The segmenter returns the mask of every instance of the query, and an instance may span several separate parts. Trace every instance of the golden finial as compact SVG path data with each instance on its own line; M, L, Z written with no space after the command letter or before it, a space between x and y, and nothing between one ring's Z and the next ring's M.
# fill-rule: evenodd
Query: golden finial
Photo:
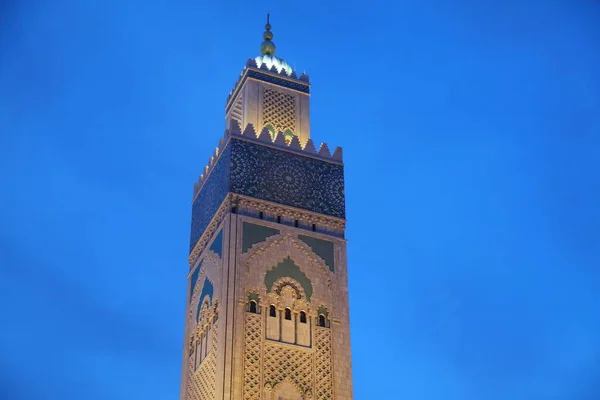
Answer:
M260 50L263 55L273 56L275 52L276 48L275 44L272 41L273 37L273 33L270 31L271 27L269 20L269 14L267 14L267 21L265 27L266 30L263 34L264 41L261 45Z

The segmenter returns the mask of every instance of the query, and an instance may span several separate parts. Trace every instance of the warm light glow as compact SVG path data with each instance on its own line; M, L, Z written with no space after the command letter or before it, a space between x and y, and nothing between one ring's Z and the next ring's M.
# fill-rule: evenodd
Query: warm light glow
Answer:
M274 64L279 73L283 69L289 77L292 73L292 69L290 65L282 59L274 56L262 55L255 58L258 67L260 68L263 63L270 69Z

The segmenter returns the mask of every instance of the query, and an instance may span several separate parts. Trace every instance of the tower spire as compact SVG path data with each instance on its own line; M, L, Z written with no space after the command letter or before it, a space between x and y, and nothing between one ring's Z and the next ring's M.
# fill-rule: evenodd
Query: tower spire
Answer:
M260 48L261 54L270 56L274 55L276 48L275 44L272 41L273 37L273 33L271 31L270 19L270 15L271 14L267 13L267 21L265 27L266 30L263 34L263 38L264 40Z

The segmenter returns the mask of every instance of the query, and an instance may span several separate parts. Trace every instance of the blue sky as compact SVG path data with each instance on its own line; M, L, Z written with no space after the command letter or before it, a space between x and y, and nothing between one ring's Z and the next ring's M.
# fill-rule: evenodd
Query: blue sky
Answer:
M305 2L99 1L4 1L0 8L0 171L3 183L0 199L0 298L3 302L0 354L0 399L177 399L179 389L192 187L224 130L224 103L247 58L258 55L265 14L269 10L279 55L312 77L312 139L345 148L354 390L356 399L469 400L598 400L600 391L600 5L593 1L435 1Z

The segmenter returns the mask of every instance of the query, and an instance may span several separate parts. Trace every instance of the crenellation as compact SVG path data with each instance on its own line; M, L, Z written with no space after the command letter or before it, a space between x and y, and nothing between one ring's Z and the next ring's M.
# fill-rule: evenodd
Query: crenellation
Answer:
M309 75L307 75L307 74L303 72L300 76L299 79L300 80L308 83L309 81Z
M272 142L272 138L270 133L268 129L267 128L263 128L259 136L258 137L259 140L263 142L270 143Z
M291 149L300 150L302 150L302 149L301 145L297 136L294 136L290 142L289 146L287 146Z
M278 132L275 138L274 143L276 145L283 146L287 146L284 136L283 136L282 132Z
M239 121L232 119L230 122L230 126L229 131L230 129L230 134L241 134L241 127Z
M321 143L318 153L320 156L328 158L331 158L331 154L329 149L326 143Z
M312 154L316 154L317 153L313 142L312 139L309 138L305 145L303 150L307 152Z
M254 140L271 145L278 148L287 149L297 152L305 153L311 156L321 158L328 161L343 162L342 155L342 148L337 146L332 156L327 143L321 143L318 152L311 138L302 146L297 136L294 136L291 141L287 142L282 132L278 132L273 139L268 129L263 128L261 132L257 133L253 124L247 124L242 134L238 120L231 119L230 123L230 129L226 129L224 135L219 141L219 146L215 148L213 154L208 160L198 180L194 185L193 196L194 198L201 189L204 183L210 174L219 157L226 147L231 136L240 136L250 140Z
M253 124L248 124L244 130L243 134L242 135L249 138L257 138L256 130L255 129Z
M336 147L332 156L332 159L340 162L343 160L342 153L342 148L340 147Z

